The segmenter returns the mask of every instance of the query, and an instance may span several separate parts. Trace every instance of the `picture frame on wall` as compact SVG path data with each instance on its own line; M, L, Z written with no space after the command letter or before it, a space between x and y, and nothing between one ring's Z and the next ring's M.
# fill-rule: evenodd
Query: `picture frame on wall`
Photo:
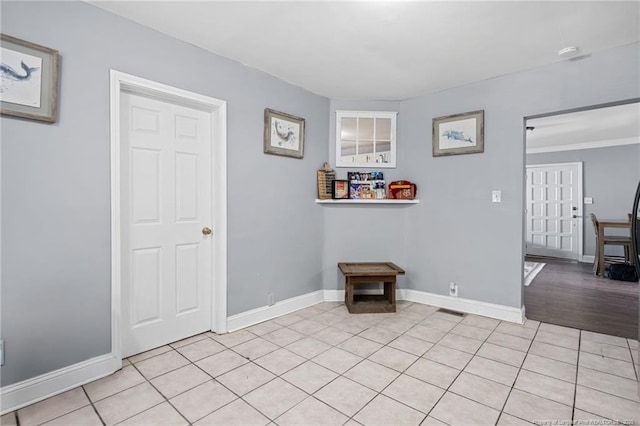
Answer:
M264 114L264 153L302 159L304 154L305 123L305 119L300 117L271 109L265 107Z
M10 116L41 121L48 123L55 123L57 119L58 77L58 51L4 34L0 34L0 56L2 60L0 75L0 115Z
M350 193L350 182L347 180L332 180L332 199L349 199Z
M465 154L480 153L484 152L484 110L470 112L439 117L433 119L432 138L432 153L433 157Z

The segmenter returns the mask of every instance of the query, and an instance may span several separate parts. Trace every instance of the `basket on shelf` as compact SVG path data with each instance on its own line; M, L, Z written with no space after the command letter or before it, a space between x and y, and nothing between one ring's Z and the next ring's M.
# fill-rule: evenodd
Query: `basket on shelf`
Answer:
M317 171L318 191L318 199L332 199L332 186L333 182L336 178L336 174L334 170L329 167L328 163L325 162L322 167L322 168Z

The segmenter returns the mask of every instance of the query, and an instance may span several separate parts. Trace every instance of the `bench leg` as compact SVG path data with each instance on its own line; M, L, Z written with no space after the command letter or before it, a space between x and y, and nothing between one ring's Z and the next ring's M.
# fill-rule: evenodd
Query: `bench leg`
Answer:
M353 311L352 310L351 308L353 305L354 297L353 292L354 294L354 288L353 284L350 279L350 277L347 277L345 281L345 305L346 305L349 312Z
M395 281L391 281L393 282L384 282L384 294L385 298L391 305L395 305L396 304L396 300Z

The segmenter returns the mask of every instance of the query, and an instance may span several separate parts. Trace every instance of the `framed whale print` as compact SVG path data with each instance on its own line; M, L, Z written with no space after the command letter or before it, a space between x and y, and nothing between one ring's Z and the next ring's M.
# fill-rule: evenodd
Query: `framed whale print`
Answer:
M432 141L433 157L464 154L479 153L484 152L484 110L433 118Z
M0 33L0 112L3 115L36 120L51 123L57 122L58 69L58 51Z
M304 118L266 108L264 111L264 153L285 156L302 159L304 154L305 121Z

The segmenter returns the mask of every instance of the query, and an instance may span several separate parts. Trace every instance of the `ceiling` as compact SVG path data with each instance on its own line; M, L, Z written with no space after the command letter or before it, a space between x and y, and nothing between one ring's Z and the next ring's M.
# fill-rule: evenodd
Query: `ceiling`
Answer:
M527 120L526 127L533 127L533 131L527 131L527 151L543 150L560 146L570 149L573 144L574 149L579 145L583 146L595 143L608 146L620 144L640 143L640 103L633 103L629 104L613 106L557 115L541 118Z
M96 6L176 38L265 72L287 82L332 99L401 100L563 60L556 52L567 46L579 46L579 55L587 55L602 50L639 41L640 2L589 1L585 2L536 2L382 1L306 1L302 2L190 1L90 1Z

